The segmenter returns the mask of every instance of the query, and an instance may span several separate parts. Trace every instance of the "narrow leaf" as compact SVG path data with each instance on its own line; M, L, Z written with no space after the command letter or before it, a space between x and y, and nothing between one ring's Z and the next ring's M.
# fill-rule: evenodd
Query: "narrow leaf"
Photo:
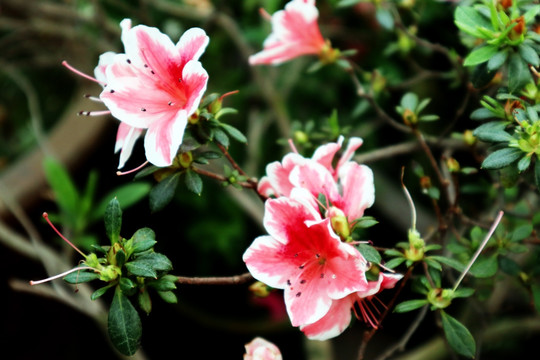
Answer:
M185 184L188 189L189 190L194 193L198 195L202 194L203 187L203 183L201 177L195 172L189 169L188 169L185 174Z
M156 212L162 209L171 201L174 196L177 187L179 182L179 173L176 173L164 179L151 189L149 197L150 208L152 212Z
M482 164L482 168L487 169L500 169L505 167L513 163L519 159L523 154L521 150L517 148L505 148L496 151L492 153L487 157L484 160Z
M473 358L475 354L476 350L475 340L467 328L456 319L452 317L445 312L441 311L443 329L449 344L456 352L466 357Z
M139 315L127 297L123 293L117 286L111 305L108 318L108 331L111 341L119 352L128 356L134 355L140 346L140 341L142 334L142 327Z
M478 48L472 51L465 59L463 65L466 66L472 66L480 64L485 62L489 60L494 56L495 56L498 50L497 46L491 45L487 45ZM489 67L489 65L487 70L491 70Z
M119 241L120 233L122 222L122 211L119 203L117 199L113 198L109 203L105 211L105 215L104 220L106 232L107 235L111 241L111 245Z

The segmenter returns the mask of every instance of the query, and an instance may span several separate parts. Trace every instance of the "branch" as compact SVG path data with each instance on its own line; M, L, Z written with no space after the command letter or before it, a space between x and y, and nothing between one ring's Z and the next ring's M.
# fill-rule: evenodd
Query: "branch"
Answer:
M244 273L244 274L227 277L191 277L177 276L177 281L179 284L194 285L238 285L246 283L250 281L254 280L250 273Z

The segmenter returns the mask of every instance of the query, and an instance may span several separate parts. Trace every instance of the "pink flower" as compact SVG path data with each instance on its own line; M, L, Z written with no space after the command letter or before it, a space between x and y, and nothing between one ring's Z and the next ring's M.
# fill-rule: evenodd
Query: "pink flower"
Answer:
M249 343L245 345L246 352L244 355L244 360L282 360L282 356L280 351L278 347L274 344L260 337L256 337Z
M263 224L270 235L257 237L243 255L243 259L252 275L258 280L272 287L284 290L285 305L293 326L307 325L318 321L330 310L333 300L341 299L354 292L367 290L365 274L367 263L363 256L351 245L341 241L331 228L329 219L322 219L315 206L315 199L305 189L294 189L290 198L286 197L266 200Z
M336 143L328 143L316 149L311 159L307 159L295 153L287 154L283 159L282 163L276 162L270 163L266 169L267 175L260 179L258 190L261 194L268 197L273 196L289 196L292 189L300 187L309 190L313 196L317 197L322 193L331 206L327 211L327 216L334 214L343 214L348 225L352 225L355 220L363 216L365 209L373 205L375 195L373 173L369 167L358 164L351 159L355 152L362 143L362 139L354 137L349 140L347 147L335 166L333 164L336 153L341 149L344 137L340 137Z
M393 288L397 282L402 278L402 274L389 274L381 272L377 281L368 281L368 287L364 290L353 293L344 298L333 301L330 309L325 316L318 321L314 323L299 327L308 338L315 340L326 340L338 336L349 326L351 319L351 309L353 309L358 318L362 317L365 322L376 328L378 324L377 316L380 315L376 307L371 303L374 295L385 289ZM356 308L360 309L358 314Z
M314 0L293 0L285 5L285 9L278 11L271 16L272 32L264 42L262 51L249 57L249 62L251 65L262 64L279 64L299 56L306 55L320 55L328 50L329 46L325 42L322 36L317 22L319 14ZM268 13L264 13L265 17L270 17Z
M125 49L125 54L118 54L114 56L111 63L105 69L106 88L101 93L100 98L109 109L112 115L135 130L124 127L118 130L117 149L120 147L129 154L135 140L143 129L146 129L144 143L147 160L157 166L167 166L171 164L182 141L188 117L197 110L200 101L206 89L208 76L198 59L204 51L209 40L204 31L198 28L192 28L185 32L176 45L164 34L157 29L139 25L123 32L122 39Z

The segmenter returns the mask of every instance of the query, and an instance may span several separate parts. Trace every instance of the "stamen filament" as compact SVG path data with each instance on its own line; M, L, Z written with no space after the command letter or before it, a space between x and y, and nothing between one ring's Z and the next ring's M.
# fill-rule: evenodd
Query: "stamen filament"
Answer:
M126 172L118 171L115 173L119 176L126 175L135 172L139 170L148 164L148 161L145 161L144 163L135 168L131 170L126 171Z
M42 216L43 216L48 223L59 236L66 242L75 250L79 253L85 258L87 257L87 256L65 237L60 232L52 223L49 218L47 213L45 211Z
M87 267L77 267L64 272L60 274L58 274L48 278L36 281L31 280L29 283L33 286L33 285L37 285L54 280L55 279L63 277L73 272L83 270L91 270L89 269L96 270L91 267L85 266Z
M464 269L454 286L453 291L455 291L459 285L478 257L491 237L501 220L504 212L500 210L496 218L481 244L471 259L471 260L465 269Z
M298 154L298 152L294 144L292 139L288 139L289 146L290 146L292 151L297 154Z
M80 76L89 80L100 84L104 86L106 85L106 83L88 75L76 69L67 63L68 62L64 60L62 63L62 65L69 69L71 71Z

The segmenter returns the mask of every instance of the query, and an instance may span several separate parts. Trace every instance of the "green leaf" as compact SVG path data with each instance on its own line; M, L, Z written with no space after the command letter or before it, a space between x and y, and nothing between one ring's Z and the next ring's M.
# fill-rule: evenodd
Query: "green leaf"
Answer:
M532 77L527 64L519 54L515 53L510 56L508 67L508 89L510 93L518 93L528 82L532 81Z
M395 307L394 312L401 313L412 311L422 307L428 304L428 300L426 299L417 299L413 300L408 300L401 303L400 303Z
M480 64L475 67L471 74L471 81L474 87L478 89L483 87L489 84L497 73L497 71L490 71L486 62Z
M537 156L535 160L534 171L535 181L537 189L540 191L540 162L538 159L538 157Z
M215 140L216 141L220 144L224 146L226 148L228 147L230 143L229 138L225 132L223 130L216 128L213 132L213 136Z
M455 269L455 270L462 271L465 269L465 265L462 264L462 263L455 259L442 256L441 256L434 255L429 257L441 263L451 267Z
M466 66L472 66L480 64L485 62L489 60L498 53L498 47L493 45L487 45L476 49L471 52L465 59L463 65ZM491 70L489 67L489 65L487 70Z
M414 112L415 111L418 104L418 97L415 93L409 92L402 97L400 104L403 109L408 109Z
M146 261L142 260L135 260L129 262L124 265L128 271L128 272L136 276L146 277L153 278L157 278L157 272L153 267L151 262Z
M108 317L108 331L111 341L117 350L121 353L128 356L134 355L140 346L140 341L142 334L142 326L139 315L127 297L123 293L117 286L111 305Z
M473 135L479 139L483 141L490 142L507 142L513 139L511 135L505 131L506 125L507 127L507 122L503 121L492 121L479 126L473 131Z
M471 267L469 271L472 275L478 278L487 278L493 276L497 272L498 268L497 253L489 256L480 256L476 261Z
M138 295L138 302L139 306L147 315L151 312L152 308L152 302L149 294L147 290L148 289L142 288Z
M152 253L146 254L138 257L137 260L142 261L146 261L150 263L151 263L153 269L154 269L158 271L168 271L173 269L172 264L170 260L164 255L159 253L154 252Z
M184 179L186 187L192 192L198 195L202 194L203 186L203 182L201 178L197 173L190 169L187 169L185 175L185 179Z
M105 211L104 221L106 233L111 241L111 245L119 241L120 233L122 222L122 211L119 203L117 199L113 198L109 203Z
M376 10L375 15L378 22L384 29L388 30L392 30L394 27L394 19L392 14L389 10L382 7L377 7Z
M539 67L540 65L540 59L538 54L535 49L534 49L530 46L524 43L520 44L518 49L521 57L525 62L535 67Z
M519 161L517 165L517 167L519 172L522 172L528 169L531 163L531 156L523 156Z
M379 253L373 246L366 244L358 244L356 247L369 263L370 262L377 264L380 264L382 259Z
M523 156L523 152L518 148L503 148L492 153L485 158L482 164L482 168L491 170L503 168L515 162Z
M499 51L495 54L488 60L487 67L488 71L495 71L499 69L505 63L507 59L509 54L509 50L503 49L505 50Z
M71 284L76 284L88 282L96 279L99 278L99 274L92 271L86 271L82 270L80 271L76 271L69 274L64 277L63 280Z
M471 358L475 356L476 349L475 340L467 328L456 319L441 310L441 314L443 329L447 340L450 346L458 353L464 356Z
M149 228L145 227L140 229L135 232L132 238L133 242L132 245L132 249L133 253L139 253L151 249L157 242L155 239L155 234L153 230Z
M158 291L158 294L162 299L163 300L168 303L175 304L178 302L176 295L171 291Z
M479 31L478 28L482 27L486 29L486 30L491 28L491 25L488 20L473 8L468 6L458 6L454 14L454 20L457 27L464 32L468 33L468 34L478 38L488 38L485 36L485 32Z
M531 287L531 289L533 297L534 305L536 309L536 311L540 313L540 285L536 284L532 284Z
M93 302L105 294L107 290L111 288L115 284L109 284L109 285L102 287L93 292L90 297Z
M43 162L44 171L48 182L52 189L55 196L55 199L61 211L67 216L72 223L71 226L75 225L75 219L78 212L79 195L77 190L67 171L61 164L51 157L46 157Z
M149 200L150 208L152 212L156 212L163 209L173 198L177 187L178 186L180 174L176 173L164 179L151 189L149 196Z
M228 124L222 123L219 125L231 136L238 141L242 143L247 143L247 139L244 134L234 127Z
M166 275L156 280L150 281L146 284L152 287L158 291L168 291L175 290L176 286L175 282L177 281L177 277L173 275Z
M126 269L134 275L144 277L157 278L157 271L168 271L172 269L172 264L168 258L164 255L159 253L151 253L145 254L136 258L136 259L125 264Z
M136 288L136 284L130 279L125 277L121 277L119 281L119 285L122 292L127 295L131 295Z

